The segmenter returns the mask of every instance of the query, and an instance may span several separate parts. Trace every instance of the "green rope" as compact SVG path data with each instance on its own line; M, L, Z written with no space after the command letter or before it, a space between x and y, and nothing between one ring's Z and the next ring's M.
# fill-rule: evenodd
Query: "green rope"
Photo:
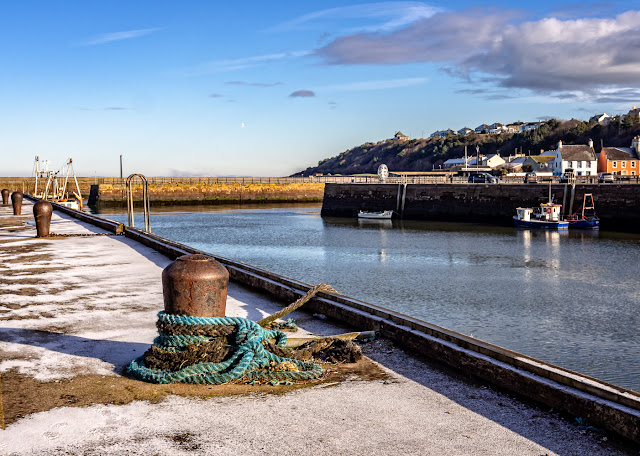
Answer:
M145 381L161 384L179 382L203 384L221 384L244 377L249 380L307 380L317 378L322 374L322 369L318 364L281 357L266 350L261 341L274 339L277 347L284 347L288 338L284 333L274 330L267 330L250 320L237 317L214 317L210 318L172 315L161 312L158 315L159 322L174 325L223 325L236 327L236 350L229 359L218 363L203 362L192 365L176 371L170 371L148 368L145 364L142 357L132 360L126 371L134 377ZM206 343L215 338L209 336L181 334L175 335L166 334L159 331L159 335L154 341L153 345L161 349L171 352L186 348L190 345ZM266 371L260 370L287 360L296 365L299 371Z

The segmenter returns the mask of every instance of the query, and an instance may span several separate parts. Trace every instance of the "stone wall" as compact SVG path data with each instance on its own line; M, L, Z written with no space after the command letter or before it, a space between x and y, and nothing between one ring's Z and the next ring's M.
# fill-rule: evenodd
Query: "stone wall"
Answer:
M395 210L398 216L404 219L477 222L510 225L518 207L533 207L547 201L549 196L549 184L408 184L403 204L404 187L400 184L326 184L322 212L322 216L356 217L359 210L379 211L384 210ZM640 233L640 184L577 184L573 201L573 211L581 209L584 193L593 193L597 214L601 220L601 228ZM566 194L565 212L568 213L571 187L564 184L552 184L551 191L554 202L562 204Z

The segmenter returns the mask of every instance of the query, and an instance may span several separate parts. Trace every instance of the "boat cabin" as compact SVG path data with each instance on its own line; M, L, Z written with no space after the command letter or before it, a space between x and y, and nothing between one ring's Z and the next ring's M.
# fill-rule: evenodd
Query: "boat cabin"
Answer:
M532 208L524 208L518 207L517 210L517 218L520 220L526 221L530 221L531 219Z
M536 214L538 219L548 221L559 221L561 218L561 209L562 205L558 204L548 203L544 203L540 205L540 215Z

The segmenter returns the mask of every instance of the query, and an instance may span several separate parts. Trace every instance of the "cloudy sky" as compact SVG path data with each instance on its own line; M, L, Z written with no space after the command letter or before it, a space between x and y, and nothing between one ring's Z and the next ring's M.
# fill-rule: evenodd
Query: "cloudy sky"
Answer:
M54 169L72 155L77 175L117 176L122 153L125 174L136 172L148 175L225 175L280 176L290 174L364 142L390 138L398 129L412 137L427 136L436 130L497 122L530 121L549 117L586 119L597 112L622 113L640 103L640 2L623 1L564 3L560 1L515 2L511 1L356 2L318 1L173 2L169 1L51 2L24 1L0 3L0 176L30 175L35 154L51 162Z

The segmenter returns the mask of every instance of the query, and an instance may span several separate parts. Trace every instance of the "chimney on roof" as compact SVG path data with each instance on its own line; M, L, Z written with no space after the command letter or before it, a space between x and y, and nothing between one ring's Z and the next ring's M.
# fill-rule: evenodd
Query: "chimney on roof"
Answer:
M559 151L562 147L562 142L560 139L558 142L557 148Z
M590 138L588 141L588 146L593 149L594 145L593 140Z

